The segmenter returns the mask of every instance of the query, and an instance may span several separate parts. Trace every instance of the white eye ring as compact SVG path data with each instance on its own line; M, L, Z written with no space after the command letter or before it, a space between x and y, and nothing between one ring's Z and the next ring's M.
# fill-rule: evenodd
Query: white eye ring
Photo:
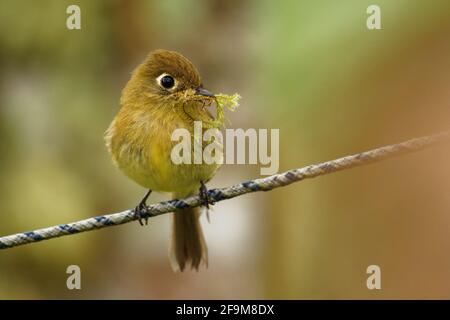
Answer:
M162 74L156 78L156 80L159 86L166 90L170 90L171 91L175 89L177 87L178 83L176 79L174 77L167 73L164 73ZM163 81L163 77L164 79L167 77L169 81L172 80L172 85L168 87L165 86L162 81ZM169 83L170 85L170 82Z

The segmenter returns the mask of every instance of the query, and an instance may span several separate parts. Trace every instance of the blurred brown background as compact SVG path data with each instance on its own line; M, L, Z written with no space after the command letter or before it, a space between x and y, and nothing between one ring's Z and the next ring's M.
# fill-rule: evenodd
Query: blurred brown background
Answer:
M280 128L280 171L326 160L450 128L450 5L447 0L371 1L202 1L59 1L3 0L0 4L0 132L2 151L0 155L0 234L5 235L131 208L146 192L124 176L112 164L103 143L103 133L118 110L119 94L131 71L151 49L162 48L177 50L191 59L198 67L210 91L242 94L242 106L231 116L232 128ZM289 299L396 298L450 298L450 153L449 144L402 157L310 180L267 193L252 194L216 204L209 225L203 220L210 253L210 267L206 270L173 275L167 257L170 216L156 217L145 229L134 223L11 249L0 252L0 298L97 298L153 299L158 298L285 298ZM209 186L224 186L259 176L259 166L225 165ZM66 290L67 265L78 264L82 271L82 291ZM366 267L372 264L381 266L383 289L370 291L366 286ZM382 30L369 31L366 27L366 9L371 3L381 6ZM81 9L81 30L66 29L66 7L77 3ZM152 195L151 201L167 200L170 195Z

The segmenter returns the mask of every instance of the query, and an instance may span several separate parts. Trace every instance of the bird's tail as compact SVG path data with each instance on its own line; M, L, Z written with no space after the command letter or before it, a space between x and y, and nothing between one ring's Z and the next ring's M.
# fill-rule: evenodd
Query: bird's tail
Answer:
M208 260L207 247L199 219L201 214L200 208L197 207L193 208L189 208L176 210L173 214L172 233L170 249L169 255L173 271L182 271L190 264L191 268L197 270L202 262L207 266ZM182 198L188 195L185 194L174 194L174 198Z

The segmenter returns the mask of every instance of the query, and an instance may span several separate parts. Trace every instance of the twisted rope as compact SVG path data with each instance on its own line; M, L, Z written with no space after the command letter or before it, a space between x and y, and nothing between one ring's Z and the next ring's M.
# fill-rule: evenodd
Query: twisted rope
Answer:
M419 150L437 143L450 139L450 131L413 139L400 143L387 146L321 163L315 164L259 179L247 181L230 187L208 190L208 196L214 203L257 191L267 191L306 179L382 160L389 157ZM122 212L99 216L79 221L6 236L0 238L0 249L5 249L25 244L107 227L127 223L138 219L130 209ZM187 198L165 201L147 206L148 218L175 211L175 209L180 209L203 205L200 196L191 196Z

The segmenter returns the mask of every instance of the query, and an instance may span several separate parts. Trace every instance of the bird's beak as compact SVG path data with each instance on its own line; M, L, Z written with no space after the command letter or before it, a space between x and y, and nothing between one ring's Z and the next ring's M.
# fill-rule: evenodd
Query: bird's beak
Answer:
M215 95L209 91L201 87L200 87L198 88L197 88L195 93L197 94L195 95L198 95L210 97L215 97Z

